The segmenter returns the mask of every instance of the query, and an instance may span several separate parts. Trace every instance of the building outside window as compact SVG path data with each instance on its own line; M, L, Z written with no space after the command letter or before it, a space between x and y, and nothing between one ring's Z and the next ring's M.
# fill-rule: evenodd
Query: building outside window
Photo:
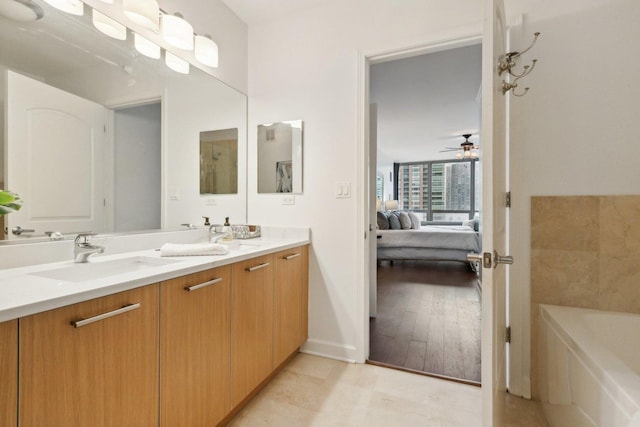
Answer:
M479 163L475 160L463 161L436 161L405 163L398 164L398 171L395 182L400 209L410 210L419 214L423 223L458 223L472 218L479 208L480 194L480 186Z

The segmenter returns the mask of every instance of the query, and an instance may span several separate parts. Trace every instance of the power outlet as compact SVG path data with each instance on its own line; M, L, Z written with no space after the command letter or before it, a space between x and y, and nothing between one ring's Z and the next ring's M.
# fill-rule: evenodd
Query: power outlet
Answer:
M289 195L287 196L283 196L281 200L281 204L284 205L295 205L295 196L293 195Z
M217 204L216 199L214 198L207 198L206 201L206 206L216 206Z

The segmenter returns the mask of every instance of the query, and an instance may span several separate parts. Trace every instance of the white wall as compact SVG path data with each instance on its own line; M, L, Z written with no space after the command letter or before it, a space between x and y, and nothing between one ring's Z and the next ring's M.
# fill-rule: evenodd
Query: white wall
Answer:
M285 11L279 20L254 26L249 29L249 139L248 210L250 223L281 225L311 225L313 242L310 263L310 338L305 350L350 360L359 360L363 345L360 327L363 321L357 314L365 304L365 294L358 288L357 265L357 248L364 237L357 232L358 202L364 202L364 190L356 185L361 176L358 170L358 137L365 124L358 120L359 54L372 54L480 33L482 3L476 0L459 0L447 2L404 0L401 7L393 0L326 1L312 9L287 15ZM304 193L296 196L294 206L281 206L282 196L257 194L256 157L257 124L292 119L304 119ZM352 197L337 199L335 195L335 182L351 182Z
M538 42L527 58L539 58L536 68L521 84L532 87L526 96L512 99L512 151L511 155L512 203L511 216L513 223L511 255L517 260L512 267L514 277L512 285L523 293L514 311L523 314L523 336L513 335L516 345L521 346L526 372L529 364L528 325L530 285L530 196L547 195L615 195L640 193L640 168L637 164L640 153L640 144L636 142L640 120L640 87L637 81L640 71L640 3L636 0L564 0L560 2L544 0L514 0L509 11L514 16L519 12L526 12L523 28L515 31L516 40L512 50L528 45L535 30L542 33Z

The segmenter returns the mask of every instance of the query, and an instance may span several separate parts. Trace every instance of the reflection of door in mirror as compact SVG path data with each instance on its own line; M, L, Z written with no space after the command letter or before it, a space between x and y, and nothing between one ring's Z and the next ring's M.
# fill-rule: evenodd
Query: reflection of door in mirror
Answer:
M200 194L237 194L238 190L238 128L225 129L200 132Z
M105 125L106 109L100 105L7 70L5 105L6 115L6 158L5 184L8 189L20 195L23 201L22 209L4 217L8 238L27 237L31 235L43 235L47 231L75 232L88 231L104 231L106 219L104 178L106 149L105 140ZM34 231L25 233L11 233L15 227Z
M302 193L302 144L303 140L302 129L303 123L300 119L295 121L278 122L258 126L258 193Z
M106 182L114 182L114 206L113 231L120 232L143 230L152 230L161 228L161 101L117 109L114 114L114 179Z

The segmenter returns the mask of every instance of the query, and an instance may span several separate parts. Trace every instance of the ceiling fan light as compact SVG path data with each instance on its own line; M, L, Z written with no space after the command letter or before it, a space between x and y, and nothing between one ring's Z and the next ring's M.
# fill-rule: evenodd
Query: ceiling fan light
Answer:
M193 50L194 44L193 27L184 19L179 14L173 15L168 15L162 14L162 21L161 32L164 40L171 45L177 48L185 50Z
M159 6L156 0L123 0L122 6L125 16L133 22L141 26L155 31L159 31L159 17L160 15Z
M134 46L139 53L146 56L154 59L158 59L161 55L161 51L160 47L156 44L143 37L136 33L134 35Z
M40 19L44 16L44 12L41 7L30 0L0 0L0 15L12 20L22 22L34 21Z
M183 74L189 74L189 63L186 61L167 51L165 51L165 62L168 67L174 71Z
M84 4L79 0L43 0L47 3L57 9L70 14L81 16L84 14Z
M213 41L209 35L195 35L195 56L198 61L213 68L217 68L219 63L218 48L217 44Z
M92 12L92 21L94 26L101 32L112 38L119 40L126 40L127 34L127 30L125 26L119 23L113 19L109 17L94 9Z
M461 152L457 152L456 154L456 158L458 159L462 159L463 158L463 154Z

